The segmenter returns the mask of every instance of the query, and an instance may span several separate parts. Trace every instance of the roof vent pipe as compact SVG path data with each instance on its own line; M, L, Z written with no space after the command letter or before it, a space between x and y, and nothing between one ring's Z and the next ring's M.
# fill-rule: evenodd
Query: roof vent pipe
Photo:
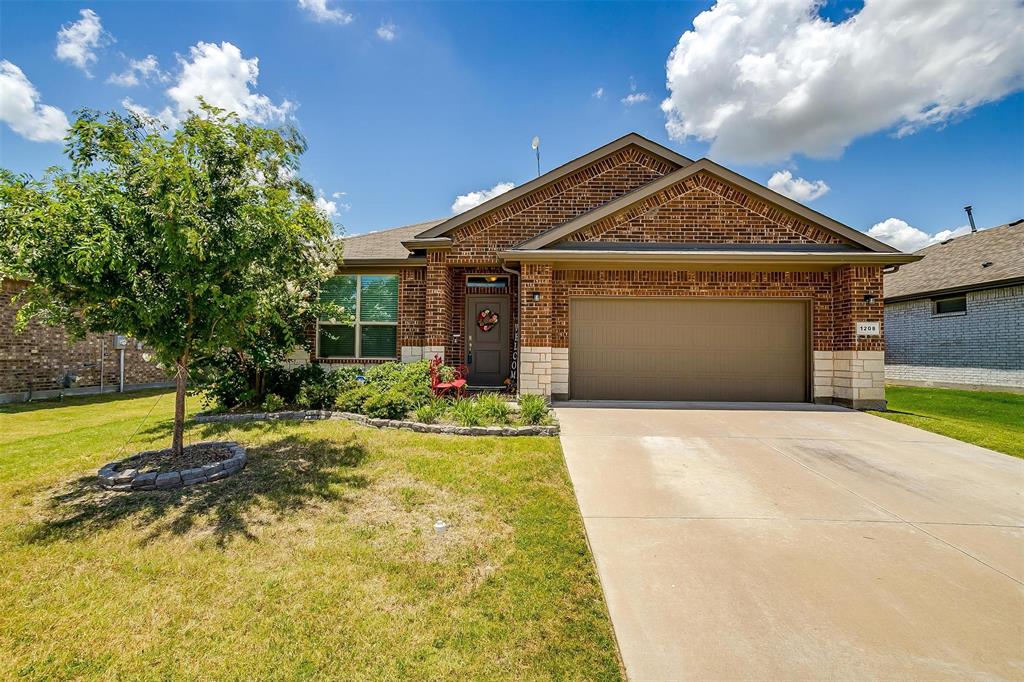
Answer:
M964 209L968 216L972 233L976 233L977 229L975 223L972 212L972 205L968 205L964 207Z

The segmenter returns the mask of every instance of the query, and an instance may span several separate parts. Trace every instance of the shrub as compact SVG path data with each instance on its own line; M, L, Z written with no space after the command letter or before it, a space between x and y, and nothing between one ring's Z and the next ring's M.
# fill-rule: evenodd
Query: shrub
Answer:
M334 404L340 392L356 386L357 369L352 368L340 368L336 371L326 372L321 369L319 373L312 372L304 378L298 391L295 401L299 406L309 409L330 409Z
M507 424L509 420L510 409L505 397L495 393L487 393L477 397L477 410L482 421L489 424Z
M480 426L482 421L477 401L470 398L462 398L453 402L450 409L450 413L455 422L463 426Z
M285 403L284 399L280 396L274 393L269 393L264 400L263 407L265 412L274 412L282 409Z
M362 413L363 405L372 394L373 396L373 392L368 386L356 386L340 393L336 399L335 404L335 408L340 411L347 412Z
M397 387L381 392L373 392L362 405L362 413L369 417L384 419L401 419L405 417L410 408L408 397Z
M429 402L422 405L416 409L414 414L416 421L426 424L431 424L435 423L444 415L447 405L443 399L434 399Z
M201 362L196 362L190 372L190 385L201 392L201 398L205 407L215 406L224 409L229 409L239 405L243 405L258 398L250 380L249 367L243 365L233 353L223 351Z
M389 362L374 366L365 373L366 385L376 392L383 393L392 390L397 390L406 396L409 409L418 407L430 401L433 397L430 386L430 373L428 361L419 361L412 363Z
M542 396L530 394L524 394L519 397L518 401L520 408L520 420L525 424L535 425L543 423L546 420L549 408L547 403Z

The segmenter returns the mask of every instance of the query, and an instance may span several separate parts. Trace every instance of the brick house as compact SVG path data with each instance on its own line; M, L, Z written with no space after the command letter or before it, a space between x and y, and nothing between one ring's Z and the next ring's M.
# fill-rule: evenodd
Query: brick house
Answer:
M441 355L448 364L467 364L470 385L499 386L508 381L520 391L564 399L820 401L863 407L884 405L882 268L917 260L708 160L693 161L636 134L629 134L452 218L346 238L342 271L325 286L324 295L358 312L355 325L343 326L323 321L313 331L313 362L365 364L398 358L409 361Z
M916 253L923 259L885 276L886 378L893 383L1024 391L1024 219L1012 223L965 235L930 246Z
M51 326L34 319L21 333L14 332L18 305L11 300L26 287L26 282L4 278L0 287L0 403L19 402L30 399L54 397L61 394L80 394L116 391L121 387L121 358L124 358L124 390L173 385L166 372L146 357L147 353L128 338L123 352L116 347L114 334L89 334L82 340L73 340L62 327Z

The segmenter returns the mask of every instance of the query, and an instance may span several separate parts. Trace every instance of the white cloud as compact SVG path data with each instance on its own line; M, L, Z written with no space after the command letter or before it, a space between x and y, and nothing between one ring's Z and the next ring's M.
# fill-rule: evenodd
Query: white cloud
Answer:
M110 40L109 36L104 32L100 18L92 9L83 9L79 12L81 17L79 21L63 25L57 35L56 57L60 60L68 62L85 72L88 77L92 77L88 67L97 61L95 50Z
M691 137L712 142L710 155L727 161L768 162L799 153L817 157L837 157L853 139L882 130L895 130L902 136L927 126L943 124L981 105L1001 98L1024 85L1024 6L1017 0L987 0L983 2L921 2L917 0L867 0L861 10L837 25L818 16L819 0L719 0L713 8L698 15L670 54L666 69L670 96L662 103L670 136L678 141Z
M174 106L174 112L179 118L190 110L198 110L200 96L211 105L237 113L241 118L261 123L282 119L294 109L295 105L287 100L276 104L265 95L253 91L250 87L256 85L259 72L258 58L243 58L240 49L228 41L218 44L201 42L190 48L189 59L179 57L181 71L176 83L166 91Z
M126 69L118 74L111 74L106 81L112 84L128 87L133 87L143 82L151 80L163 81L167 79L167 75L160 71L157 58L152 55L148 55L140 60L131 59Z
M605 96L605 91L603 87L599 87L593 91L592 96L597 99L603 99Z
M29 140L36 141L61 141L70 125L63 110L53 106L41 104L39 92L27 78L19 67L7 60L1 60L0 65L0 120L8 124L13 131Z
M376 29L377 36L383 40L388 41L393 41L396 36L396 25L390 21L382 24Z
M510 190L514 188L514 184L509 182L501 182L489 189L471 192L463 195L458 195L452 205L451 208L453 214L461 213Z
M336 207L341 211L348 212L351 208L351 204L346 202L340 201L336 201ZM331 194L331 198L335 200L340 200L347 196L347 192L342 192L338 191Z
M650 98L648 94L643 92L635 92L629 94L620 100L625 106L632 106L635 104L648 101Z
M970 225L965 225L952 229L940 231L934 234L929 234L910 225L902 219L894 218L889 218L872 226L867 232L869 236L884 242L902 251L910 253L951 238L970 233Z
M831 189L824 180L809 181L800 177L794 177L789 170L781 170L774 173L770 178L767 184L769 188L792 199L802 202L810 202L826 194Z
M351 23L354 17L349 13L337 8L329 8L327 5L327 0L298 0L299 7L307 11L317 22L326 23L335 23L343 25Z
M321 193L315 200L315 206L323 215L329 219L335 219L338 215L338 208L336 202L326 199Z
M170 128L174 128L178 125L179 119L168 105L156 113L151 112L145 107L136 103L129 97L126 97L120 101L122 106L128 111L142 117L154 119L158 122Z

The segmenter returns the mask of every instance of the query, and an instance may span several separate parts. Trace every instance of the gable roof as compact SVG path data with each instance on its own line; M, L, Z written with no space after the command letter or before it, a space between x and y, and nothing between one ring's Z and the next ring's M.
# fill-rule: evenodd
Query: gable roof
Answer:
M886 301L906 300L942 293L956 293L1024 281L1024 218L1011 223L954 238L919 250L916 254L924 257L920 261L903 266L896 272L884 276L884 297Z
M815 225L838 235L871 252L884 253L900 253L897 249L872 238L862 232L847 226L713 162L705 157L599 207L585 213L567 222L550 229L515 247L514 251L533 251L547 247L603 219L627 210L655 194L700 172L706 172L734 185L747 192L789 211ZM628 251L629 247L623 246L622 251Z
M415 263L425 260L413 256L401 242L411 239L418 233L444 222L445 218L342 238L342 265L387 265L403 263Z
M690 165L692 160L635 133L630 133L618 139L577 158L509 191L480 204L475 207L425 230L415 236L415 240L423 240L439 238L483 215L505 204L515 200L587 166L603 158L632 145L640 148L655 156L681 167Z

